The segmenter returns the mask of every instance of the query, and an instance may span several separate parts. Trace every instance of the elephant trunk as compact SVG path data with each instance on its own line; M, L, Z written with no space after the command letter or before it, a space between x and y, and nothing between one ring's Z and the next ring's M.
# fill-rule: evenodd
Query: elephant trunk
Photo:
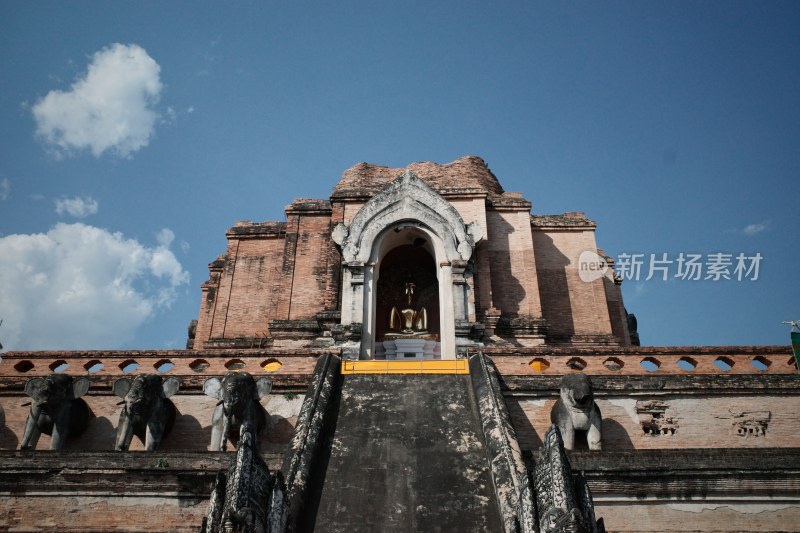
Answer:
M225 412L223 415L223 421L222 432L221 451L227 451L227 442L230 434L231 426L231 416Z
M22 450L34 449L38 441L41 432L39 428L39 418L41 414L41 405L34 401L31 406L26 422L26 425L21 445Z
M117 451L127 451L130 445L133 433L133 426L128 406L126 405L121 412L119 425L117 429L117 437L115 449Z

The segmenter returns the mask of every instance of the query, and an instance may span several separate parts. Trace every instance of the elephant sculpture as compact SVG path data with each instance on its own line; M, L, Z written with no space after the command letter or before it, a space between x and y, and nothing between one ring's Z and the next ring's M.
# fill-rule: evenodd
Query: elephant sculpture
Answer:
M560 397L551 410L551 422L557 425L561 433L565 448L569 450L574 449L575 434L577 430L586 432L587 443L590 450L602 450L602 418L600 409L594 401L592 383L588 376L579 373L564 375L560 383Z
M114 394L124 399L124 406L120 414L115 447L116 451L128 451L134 433L144 443L147 452L155 451L174 424L177 409L169 398L177 392L180 386L180 381L174 377L166 379L154 374L143 374L137 376L132 380L128 378L121 378L115 381L112 388Z
M272 382L267 378L254 379L248 372L229 372L222 378L215 377L206 380L203 387L205 394L219 400L213 414L211 442L210 447L212 451L226 451L227 441L233 431L239 432L242 425L246 424L254 429L254 437L256 443L261 430L266 426L266 412L258 401L272 391Z
M25 392L32 400L21 445L22 450L35 449L41 433L52 435L50 450L60 450L68 436L76 437L86 429L91 414L88 405L81 397L87 393L91 382L86 378L75 379L65 374L53 374L46 377L31 378L25 385Z

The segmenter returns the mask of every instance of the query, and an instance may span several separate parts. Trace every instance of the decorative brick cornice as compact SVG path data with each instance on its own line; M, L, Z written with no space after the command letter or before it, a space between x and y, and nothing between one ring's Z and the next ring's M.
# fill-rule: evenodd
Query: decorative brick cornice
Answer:
M332 209L331 202L327 200L302 198L298 198L293 201L292 204L285 206L285 212L287 216L294 214L301 214L307 216L313 216L317 215L328 216L332 215Z
M568 212L561 215L531 215L531 225L533 230L560 230L577 229L596 228L596 222L588 219L584 213L580 212Z
M522 197L522 194L518 192L506 192L501 195L491 196L488 199L488 206L491 210L498 211L530 211L532 206L531 202Z
M89 376L93 383L92 391L100 387L109 387L118 377L160 372L163 376L176 376L181 378L183 390L201 386L203 381L209 377L222 375L231 370L241 370L270 377L278 387L304 387L308 384L315 361L320 355L341 353L339 349L303 349L238 348L232 349L186 350L40 351L4 352L0 366L0 390L20 390L26 381L32 377L49 375L57 369L72 376ZM281 363L273 370L268 371L264 367L267 362ZM60 367L64 362L68 365L65 369Z
M286 222L268 221L259 223L247 221L238 221L235 225L226 232L226 237L230 239L232 238L263 237L281 237L285 236L286 230Z

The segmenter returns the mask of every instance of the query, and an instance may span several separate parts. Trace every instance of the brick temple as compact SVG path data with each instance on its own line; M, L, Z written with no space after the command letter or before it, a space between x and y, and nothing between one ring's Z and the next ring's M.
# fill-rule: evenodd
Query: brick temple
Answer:
M790 346L641 347L634 317L626 310L612 260L595 242L595 223L583 213L538 214L520 193L508 192L480 157L468 156L447 164L424 162L397 169L362 163L346 170L328 199L297 199L285 208L286 221L238 222L226 232L227 250L210 264L197 319L190 324L187 350L7 352L0 366L0 531L383 531L602 531L635 531L793 531L800 525L800 386ZM68 435L32 437L31 399L52 373L72 376L74 401L88 406L88 422ZM120 446L133 378L154 373L164 385L159 401L175 407L163 434L152 424ZM232 416L222 398L228 374L245 372L253 377L251 415ZM259 474L242 490L268 503L238 507L233 503L243 467ZM592 390L583 407L563 376L588 375ZM228 472L227 494L222 488L219 472ZM587 272L586 257L604 268Z
M605 276L588 283L580 281L576 259L584 249L601 253L595 241L595 223L579 212L560 215L531 215L531 203L518 193L506 192L480 157L465 157L449 164L415 163L402 170L363 163L347 169L328 200L297 199L286 208L286 222L238 223L227 232L228 250L210 265L210 280L205 283L194 348L247 347L260 344L288 348L311 346L320 333L335 335L360 334L360 357L372 358L380 351L393 295L407 277L415 281L420 298L430 309L442 357L449 358L486 338L495 343L526 347L549 344L630 346L631 341L620 289L610 268Z

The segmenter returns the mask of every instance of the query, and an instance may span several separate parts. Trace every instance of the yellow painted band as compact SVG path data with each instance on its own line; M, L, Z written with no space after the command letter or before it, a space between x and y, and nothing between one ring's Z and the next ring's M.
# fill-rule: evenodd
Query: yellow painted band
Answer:
M467 359L456 359L454 360L418 360L410 361L388 360L346 360L342 361L341 373L345 375L354 374L469 374Z

